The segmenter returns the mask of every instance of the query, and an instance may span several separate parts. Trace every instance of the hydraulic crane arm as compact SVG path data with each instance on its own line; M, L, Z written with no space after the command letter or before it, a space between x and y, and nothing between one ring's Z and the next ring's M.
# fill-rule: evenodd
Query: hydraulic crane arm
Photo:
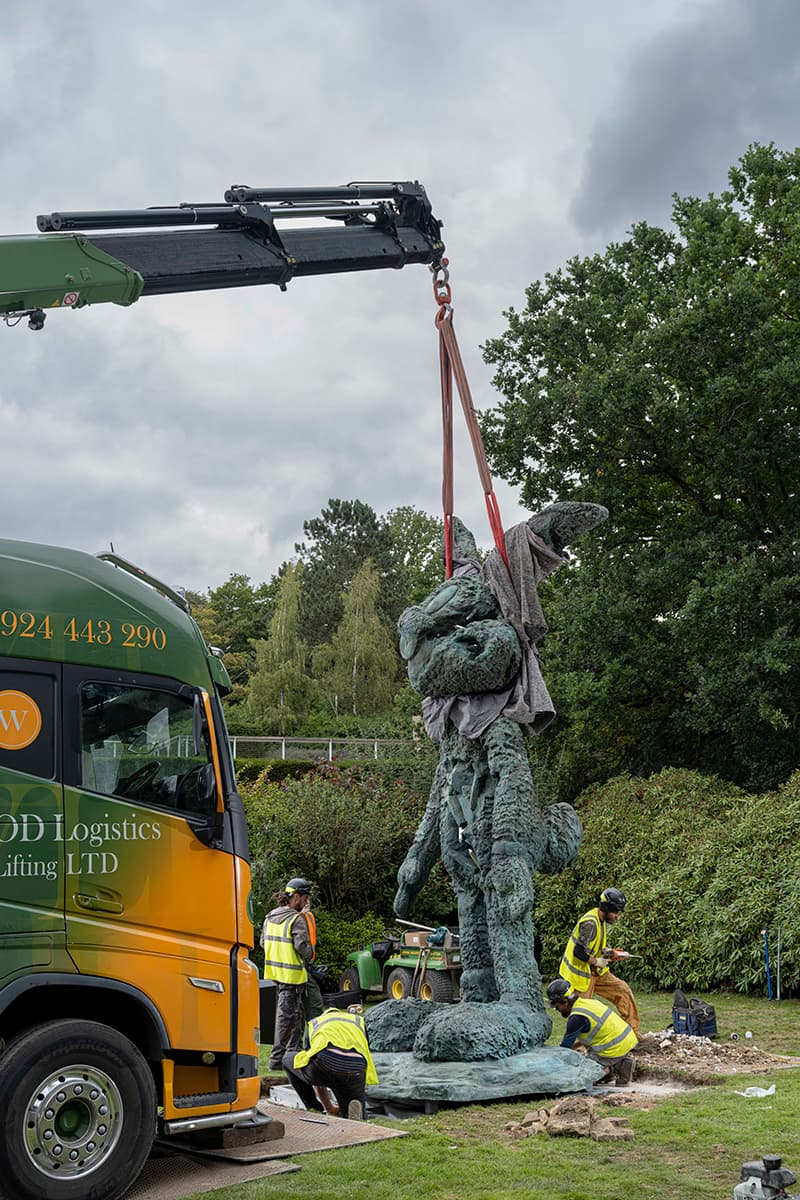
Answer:
M39 235L0 238L0 313L9 325L27 316L30 328L42 329L46 309L111 302L128 306L142 296L273 283L283 288L296 276L404 267L408 262L439 266L444 252L440 222L434 217L424 188L418 182L353 184L330 188L254 188L236 185L225 193L225 204L184 204L140 210L54 213L37 217Z

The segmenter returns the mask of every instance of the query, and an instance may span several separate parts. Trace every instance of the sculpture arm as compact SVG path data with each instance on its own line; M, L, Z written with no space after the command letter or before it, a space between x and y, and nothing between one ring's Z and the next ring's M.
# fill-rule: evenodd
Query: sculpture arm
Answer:
M442 796L445 774L441 762L436 769L426 809L418 827L413 841L397 874L398 886L393 905L395 914L402 919L407 919L413 903L423 886L440 854L440 839L439 830Z

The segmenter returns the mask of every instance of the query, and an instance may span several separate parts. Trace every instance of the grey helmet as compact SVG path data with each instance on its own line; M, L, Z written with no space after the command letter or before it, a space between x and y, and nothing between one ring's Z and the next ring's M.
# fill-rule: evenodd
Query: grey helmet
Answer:
M567 999L572 990L570 985L564 978L557 978L549 984L546 990L546 994L552 1007Z
M626 897L622 891L614 887L611 887L604 890L601 894L599 902L599 907L604 911L623 912L626 906Z
M313 886L309 881L301 877L294 877L288 881L283 890L289 896L298 893L308 895L312 892Z

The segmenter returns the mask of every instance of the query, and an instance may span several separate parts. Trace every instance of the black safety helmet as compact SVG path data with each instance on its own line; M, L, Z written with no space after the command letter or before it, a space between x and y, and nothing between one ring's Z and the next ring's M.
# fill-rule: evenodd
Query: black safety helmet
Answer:
M572 990L570 985L564 978L558 978L549 984L546 990L546 994L551 1006L554 1006L566 999Z
M294 877L287 882L283 890L288 897L296 893L310 895L314 886L307 880L301 877Z
M626 897L622 891L614 887L611 887L604 890L601 894L599 904L600 909L606 912L612 911L619 912L623 912L626 906Z

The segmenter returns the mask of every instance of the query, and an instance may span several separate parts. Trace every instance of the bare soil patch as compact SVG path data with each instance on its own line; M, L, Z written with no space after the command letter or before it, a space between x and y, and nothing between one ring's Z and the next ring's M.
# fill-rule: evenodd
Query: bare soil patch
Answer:
M636 1061L636 1072L632 1089L649 1081L671 1081L698 1086L717 1082L721 1076L736 1074L763 1074L782 1067L800 1065L800 1059L774 1055L762 1050L751 1041L738 1040L721 1042L706 1038L674 1033L671 1029L659 1032L649 1032L640 1036L639 1044L632 1053Z

